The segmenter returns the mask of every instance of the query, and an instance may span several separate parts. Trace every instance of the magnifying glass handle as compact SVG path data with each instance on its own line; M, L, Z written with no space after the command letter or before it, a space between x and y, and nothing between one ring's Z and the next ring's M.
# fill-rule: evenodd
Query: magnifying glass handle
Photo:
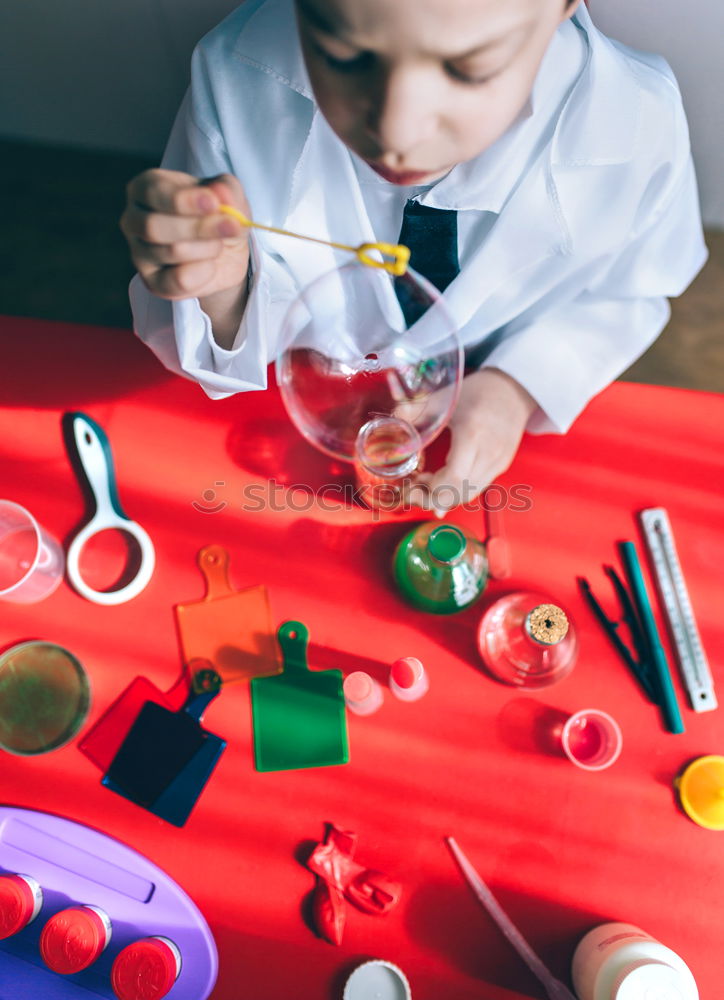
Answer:
M71 415L73 436L78 455L89 486L93 494L96 505L96 517L100 516L104 521L118 518L129 520L122 508L119 500L110 443L104 431L94 420L85 414L78 412Z

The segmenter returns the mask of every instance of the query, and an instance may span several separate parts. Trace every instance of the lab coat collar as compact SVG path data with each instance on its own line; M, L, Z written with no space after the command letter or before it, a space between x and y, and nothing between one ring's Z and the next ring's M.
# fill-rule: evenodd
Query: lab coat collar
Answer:
M243 62L270 75L308 99L314 101L313 93L301 50L297 29L296 14L292 0L257 0L256 9L248 18L234 48L234 55Z
M629 162L634 156L639 125L640 107L636 101L624 102L619 101L621 74L632 74L631 61L622 57L619 45L600 33L593 23L585 3L581 3L572 20L585 33L588 40L588 56L584 67L565 105L553 138L551 150L552 165L576 167L605 166Z

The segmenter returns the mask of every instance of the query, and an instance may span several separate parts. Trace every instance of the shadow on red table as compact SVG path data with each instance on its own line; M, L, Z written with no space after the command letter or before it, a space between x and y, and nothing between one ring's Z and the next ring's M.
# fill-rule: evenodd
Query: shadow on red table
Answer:
M405 908L407 932L425 951L441 953L445 961L468 976L480 980L482 991L486 984L514 991L524 996L535 997L544 995L540 984L505 940L462 881L459 885L432 881L412 893ZM555 902L493 883L490 887L497 900L553 974L570 986L570 967L575 946L586 931L605 919L599 914L582 908L563 908Z
M483 605L477 605L453 616L430 614L416 609L406 603L399 594L393 580L391 566L395 546L417 521L406 520L355 525L341 522L337 525L300 517L286 530L283 546L294 552L309 551L318 560L337 566L349 561L355 565L355 578L363 577L367 582L362 598L361 609L392 622L405 621L417 626L440 646L457 655L477 668L480 660L476 642L476 629ZM338 571L328 574L329 595L336 600L343 579ZM379 674L361 665L353 669L364 669L380 680ZM406 655L416 655L411 649Z
M306 928L315 936L319 937L314 920L313 903L315 887L311 877L309 890L302 898L299 907L299 915ZM306 868L309 859L318 842L311 838L306 838L298 843L294 850L294 857L298 864Z
M353 483L352 467L348 464L334 459L317 450L302 437L285 415L266 417L252 417L233 423L227 439L227 450L234 463L247 471L283 486L323 495L333 490L338 499L343 500L342 488Z
M127 398L144 387L173 378L159 365L149 364L149 351L129 330L84 326L79 324L11 317L2 319L3 370L12 375L3 382L3 406L39 409L54 409L81 408L89 402Z
M283 409L278 394L270 394L265 400L265 407L271 404L272 410L263 417L242 416L232 424L227 439L227 451L237 466L286 488L293 487L324 500L326 512L334 508L335 501L341 510L365 506L361 500L355 498L355 478L352 465L324 454L308 442L293 425ZM449 434L445 432L425 451L427 471L437 469L442 465L449 443Z
M295 971L289 973L283 988L292 991L286 994L273 991L273 980L268 981L266 993L263 982L257 974L250 984L247 954L253 955L254 968L279 968L280 946L278 940L240 937L238 928L211 924L219 952L222 957L216 989L219 996L236 996L240 980L253 986L253 995L261 1000L269 1000L284 995L294 996L300 968L304 969L305 977L329 981L328 990L314 994L316 1000L342 1000L345 983L356 967L364 962L377 958L378 954L360 953L352 957L338 954L332 946L315 937L301 945L284 942L284 967ZM302 915L311 935L314 931L311 912L313 889L302 902ZM387 952L381 936L380 951ZM334 963L334 970L330 977L330 966ZM249 941L246 953L243 944ZM299 953L294 956L295 947ZM360 921L365 915L359 914Z
M497 716L496 729L499 739L508 747L517 752L536 755L545 754L566 759L561 742L561 732L570 714L556 708L519 695L505 705Z
M291 999L313 997L317 1000L341 1000L344 984L355 967L364 961L377 956L364 954L352 959L337 957L333 946L304 935L304 939L295 940L285 939L281 945L278 937L263 937L242 931L237 927L212 922L211 927L221 958L217 983L213 995L221 998L245 995L260 1000L278 1000L284 996ZM300 981L306 985L314 982L315 986L304 994L298 993ZM316 984L329 983L328 990L317 990ZM244 983L246 994L239 994L239 983ZM330 968L335 968L330 983Z
M384 661L374 659L358 654L353 651L345 651L310 642L308 648L308 658L310 666L315 670L340 669L345 677L350 673L360 670L365 672L381 683L386 684L389 674L390 664Z

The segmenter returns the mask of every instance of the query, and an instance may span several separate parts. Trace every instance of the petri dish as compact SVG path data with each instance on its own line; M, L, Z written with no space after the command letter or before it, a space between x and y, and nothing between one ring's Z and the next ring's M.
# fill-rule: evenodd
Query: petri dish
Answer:
M45 753L65 745L76 735L86 719L90 705L90 687L87 675L81 663L67 650L55 644L41 641L29 641L14 646L0 655L0 748L12 754L27 756Z

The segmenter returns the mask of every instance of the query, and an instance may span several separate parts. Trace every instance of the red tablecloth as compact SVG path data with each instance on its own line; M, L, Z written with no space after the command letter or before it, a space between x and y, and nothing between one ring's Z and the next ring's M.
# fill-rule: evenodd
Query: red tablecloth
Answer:
M311 492L348 475L311 449L289 423L275 389L213 402L195 384L169 376L132 336L122 331L5 318L0 325L4 355L0 441L1 495L27 506L48 529L67 541L84 519L85 503L62 442L60 416L66 410L82 409L98 421L111 439L123 508L147 528L156 546L157 568L149 587L129 604L108 608L87 603L66 585L38 606L0 606L0 645L38 637L67 646L87 666L93 686L92 722L137 673L167 688L180 670L172 604L203 596L195 553L209 541L229 547L233 586L267 584L275 620L302 619L311 631L311 665L368 670L382 679L394 658L415 654L427 665L432 689L420 703L404 704L388 695L376 716L349 719L351 759L347 766L263 775L253 769L248 688L228 687L204 717L207 728L229 740L226 753L185 828L175 829L100 786L100 774L73 744L39 759L2 758L0 797L7 804L44 809L100 828L144 853L178 880L205 913L219 946L220 972L212 1000L338 998L348 970L365 957L386 957L406 970L415 1000L499 1000L543 995L470 895L442 838L453 833L543 959L564 979L578 938L596 923L615 918L638 924L682 955L697 978L703 1000L721 998L720 900L724 881L724 838L694 825L677 809L671 780L687 759L724 750L723 710L694 715L677 680L687 734L670 736L611 649L576 591L575 575L586 574L611 611L616 606L600 565L615 558L614 540L636 536L634 511L662 504L669 512L703 641L724 701L724 512L724 397L619 383L595 400L567 437L528 437L502 485L528 487L531 509L504 514L515 564L512 580L490 585L484 604L453 618L436 618L407 608L390 585L390 551L414 515L381 518L353 505L323 511ZM481 669L473 638L482 607L508 589L543 586L572 614L580 633L580 659L571 677L537 694L519 693L488 678ZM300 862L329 820L359 832L361 861L400 877L404 899L392 914L379 920L350 908L343 946L337 949L316 938L305 921L313 877ZM600 707L617 717L625 734L623 756L609 771L591 775L540 749L532 722L585 707ZM450 519L477 531L482 515L465 511ZM276 481L273 507L258 502Z

